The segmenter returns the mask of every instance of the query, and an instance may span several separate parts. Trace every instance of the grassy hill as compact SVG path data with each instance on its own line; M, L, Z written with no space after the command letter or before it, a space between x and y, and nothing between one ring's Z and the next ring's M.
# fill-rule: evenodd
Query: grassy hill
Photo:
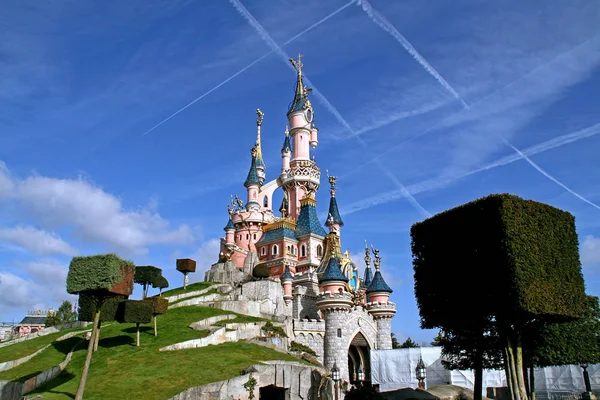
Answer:
M233 313L208 307L191 306L172 309L167 313L158 317L158 336L154 338L151 324L142 327L140 348L135 346L136 325L113 323L102 328L98 350L93 356L85 392L85 399L166 399L190 387L238 376L243 369L257 362L267 360L299 360L284 353L242 341L194 349L160 352L159 348L176 343L206 336L207 332L193 330L188 327L191 323L213 316ZM62 342L54 342L51 346L29 361L11 370L0 372L0 380L22 381L61 362L73 346L77 346L71 362L57 379L30 393L28 397L40 396L44 399L72 399L76 392L85 357L87 344L80 335ZM9 346L1 354L3 359L14 359L29 354L50 342L49 338L38 338L30 341ZM246 322L258 320L252 317L240 316L231 322Z

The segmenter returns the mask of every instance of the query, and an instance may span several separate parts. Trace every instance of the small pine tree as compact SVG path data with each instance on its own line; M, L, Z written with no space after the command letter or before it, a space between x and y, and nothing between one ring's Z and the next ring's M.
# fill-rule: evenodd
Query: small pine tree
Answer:
M396 349L401 348L400 344L397 339L394 333L391 333L392 349Z
M438 347L442 346L444 339L445 338L441 330L439 330L437 335L430 344L431 346Z
M409 337L400 345L400 348L419 348L420 346Z

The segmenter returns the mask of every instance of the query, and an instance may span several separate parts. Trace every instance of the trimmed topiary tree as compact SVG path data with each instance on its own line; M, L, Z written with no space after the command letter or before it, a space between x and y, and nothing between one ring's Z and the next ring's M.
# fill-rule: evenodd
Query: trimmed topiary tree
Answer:
M188 274L190 273L194 273L196 270L196 261L191 259L177 259L176 262L176 269L184 274L184 287L185 291L187 289L188 279Z
M127 300L121 303L121 308L119 314L119 322L124 323L135 323L137 331L136 340L136 345L140 346L140 332L139 327L141 323L150 323L153 315L153 304L151 301L143 300Z
M99 339L101 332L101 327L103 322L109 322L116 321L120 303L128 298L125 296L115 296L104 299L100 309L100 315L97 327L97 332L95 336L93 351L97 351ZM78 303L78 319L81 321L93 321L97 310L97 302L92 298L84 293L80 293Z
M252 272L252 276L256 279L264 279L269 277L270 275L270 271L268 267L264 264L258 264L253 268Z
M100 320L101 308L105 299L116 296L130 296L133 290L133 282L135 265L130 261L124 260L113 254L82 257L74 257L70 264L66 282L67 286L67 292L71 294L87 294L95 304L96 308L93 321L94 323L80 382L75 399L82 400L85 385L90 365L96 336L98 332L97 328Z
M167 279L163 276L161 275L152 283L152 287L155 288L159 288L159 296L162 296L162 290L169 287L169 283Z
M147 296L148 287L154 284L159 277L162 276L162 269L152 266L136 266L135 271L134 282L143 286L143 292L142 297L144 300Z
M157 316L161 314L165 314L168 309L168 301L166 298L158 297L154 296L146 300L152 303L153 322L154 328L154 336L157 336Z
M441 328L445 331L472 335L473 339L482 337L491 322L502 344L507 381L514 399L527 399L523 370L522 347L523 331L532 320L557 322L576 319L582 316L585 305L584 284L579 257L577 236L573 215L542 203L522 199L514 195L503 194L489 196L441 213L411 227L415 291L423 328ZM473 352L476 372L475 396L481 397L481 356L484 348ZM449 288L464 287L464 282L473 282L469 288L469 311L464 313L465 298Z

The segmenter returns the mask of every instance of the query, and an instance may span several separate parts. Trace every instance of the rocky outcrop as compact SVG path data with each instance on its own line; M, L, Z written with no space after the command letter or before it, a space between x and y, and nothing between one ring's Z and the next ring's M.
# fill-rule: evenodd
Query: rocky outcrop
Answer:
M205 282L211 282L224 283L234 285L236 285L244 280L244 272L235 265L233 261L229 260L224 262L218 262L212 265L210 270L206 271L205 276Z
M269 361L262 364L256 364L246 369L243 375L227 380L190 388L171 398L171 400L193 400L234 399L244 400L249 399L249 392L244 388L244 384L252 377L258 381L254 390L254 399L260 398L261 387L286 393L286 398L291 400L310 399L314 400L321 399L334 399L333 382L327 376L327 372L324 368L307 366L297 362Z

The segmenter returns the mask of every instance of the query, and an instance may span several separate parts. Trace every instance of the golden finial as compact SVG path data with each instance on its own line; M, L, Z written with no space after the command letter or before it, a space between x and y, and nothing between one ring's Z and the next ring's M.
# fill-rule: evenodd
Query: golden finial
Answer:
M289 127L287 124L285 130L285 135L288 136L289 136Z
M379 255L379 250L374 248L372 245L372 251L374 255L375 259L374 261L374 265L377 271L379 271L381 262L381 258Z
M331 176L328 174L328 170L326 170L326 174L331 187L330 188L330 192L332 197L335 197L336 191L336 181L338 177L336 176Z
M370 250L366 240L365 241L365 258L364 256L365 263L367 268L370 267L371 259L370 254Z
M260 127L262 125L264 114L259 108L256 109L257 117L257 126Z
M302 54L298 54L298 60L295 60L291 58L289 60L300 76L302 74L302 70L303 64L301 60L301 59L303 56Z

